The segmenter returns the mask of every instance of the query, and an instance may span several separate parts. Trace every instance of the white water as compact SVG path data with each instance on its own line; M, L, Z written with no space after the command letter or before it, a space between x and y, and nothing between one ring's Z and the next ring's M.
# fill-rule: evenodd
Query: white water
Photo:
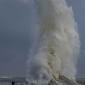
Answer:
M37 25L39 29L40 32L39 33L40 35L36 38L36 42L34 44L32 49L31 50L30 57L27 62L27 79L28 81L36 83L38 85L43 85L43 84L48 82L51 79L55 77L56 78L58 78L58 74L64 75L65 76L71 79L75 79L76 77L76 66L78 58L79 46L80 48L79 36L77 30L77 25L74 19L74 17L73 12L71 7L68 7L65 1L66 0L34 0L35 5L36 3L36 8L39 20L38 25Z

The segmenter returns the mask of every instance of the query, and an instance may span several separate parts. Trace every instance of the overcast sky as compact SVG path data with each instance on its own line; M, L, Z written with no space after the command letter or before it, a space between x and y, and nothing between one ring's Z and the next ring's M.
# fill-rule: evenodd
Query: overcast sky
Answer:
M31 6L32 2L33 1L31 0L28 1L32 1L28 3L30 4L26 4L29 2L24 3L23 4L23 0L0 0L0 75L2 75L23 76L25 75L26 65L27 55L32 44L35 40L35 38L37 35L37 29L32 29L37 25L32 25L34 22L34 24L36 23L36 19L35 5ZM82 43L81 48L80 57L78 67L78 73L79 77L85 77L85 51L85 38L84 40L85 32L85 0L67 0L68 4L73 6L74 14L75 14L75 18L78 23L78 27L80 35L81 45Z

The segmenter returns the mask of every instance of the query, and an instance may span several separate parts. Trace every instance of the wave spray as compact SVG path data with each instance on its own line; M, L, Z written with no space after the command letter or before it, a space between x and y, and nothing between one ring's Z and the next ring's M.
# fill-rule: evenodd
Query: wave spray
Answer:
M34 0L35 5L36 3L36 8L39 20L38 21L39 35L36 39L36 44L34 44L32 49L31 50L28 61L27 62L27 80L36 84L37 85L42 85L47 84L50 80L55 78L56 80L59 76L59 74L66 76L67 78L75 80L76 76L76 66L78 58L79 49L80 45L79 37L77 29L77 25L75 21L72 9L72 7L68 7L65 1L66 0Z

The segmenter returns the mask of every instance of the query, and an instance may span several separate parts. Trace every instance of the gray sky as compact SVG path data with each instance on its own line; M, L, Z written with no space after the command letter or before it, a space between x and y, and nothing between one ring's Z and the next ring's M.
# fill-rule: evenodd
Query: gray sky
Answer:
M26 56L29 50L29 49L34 41L34 35L36 38L37 30L35 29L31 29L35 27L35 25L32 26L33 22L34 24L36 19L35 16L35 12L34 7L29 6L32 4L28 4L21 2L20 4L20 1L16 0L0 0L0 75L7 75L11 76L9 75L17 76L15 75L20 76L24 76L26 68L25 67L27 56Z
M27 58L27 54L29 50L32 45L32 44L35 40L35 38L37 35L37 29L33 29L35 26L36 25L32 26L32 23L35 23L36 18L35 12L35 8L34 10L35 4L34 7L30 7L32 6L30 5L34 3L30 3L29 5L26 3L21 2L18 0L0 0L0 75L4 75L23 76L25 75L26 63L25 63ZM85 61L85 52L84 54L85 48L85 41L84 37L85 33L85 28L84 30L85 24L84 25L85 19L85 0L67 0L68 4L73 6L73 8L75 15L76 20L78 23L79 30L81 43L82 43L81 47L81 51L80 56L78 67L78 75L81 77L85 77L85 67L84 69ZM31 1L33 0L29 0Z

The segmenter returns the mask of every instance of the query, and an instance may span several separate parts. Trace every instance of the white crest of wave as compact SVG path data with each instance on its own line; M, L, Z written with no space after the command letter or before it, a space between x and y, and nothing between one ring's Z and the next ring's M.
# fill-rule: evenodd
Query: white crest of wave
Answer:
M36 83L38 85L43 85L43 83L48 83L49 80L53 78L58 78L59 74L63 75L70 79L75 79L76 73L76 66L78 58L79 49L80 45L79 37L77 29L77 25L75 21L72 9L72 7L68 7L65 1L66 0L34 0L39 18L39 24L37 26L39 29L39 35L36 39L36 44L35 42L32 49L31 50L31 54L30 52L29 58L27 62L27 79L28 81Z

